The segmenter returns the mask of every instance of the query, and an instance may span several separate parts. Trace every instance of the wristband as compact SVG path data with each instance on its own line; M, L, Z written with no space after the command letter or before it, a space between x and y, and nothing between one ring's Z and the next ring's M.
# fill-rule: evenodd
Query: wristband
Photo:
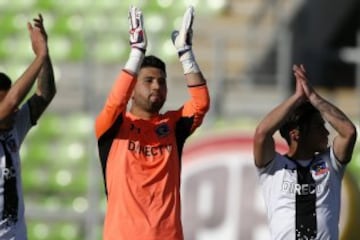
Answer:
M145 55L143 51L141 49L135 48L131 48L130 54L128 60L125 65L124 69L125 69L133 73L135 73L137 74L139 70L142 63L143 59Z
M195 57L191 49L183 53L179 57L181 63L183 68L184 74L193 73L199 73L200 71L200 69L195 59Z

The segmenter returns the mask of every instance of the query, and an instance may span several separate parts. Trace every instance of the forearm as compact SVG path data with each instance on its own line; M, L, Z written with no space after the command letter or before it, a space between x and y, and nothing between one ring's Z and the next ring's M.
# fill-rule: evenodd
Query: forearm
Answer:
M40 71L42 65L45 59L45 56L37 56L30 65L25 71L19 78L11 88L3 101L5 105L9 106L11 108L16 108L20 104L31 89L31 88L35 81Z
M348 117L338 108L320 96L316 93L313 93L309 98L310 101L315 108L317 108L327 122L337 131L339 135L344 136L351 134L355 130L355 126L354 125Z
M143 50L143 51L137 48L132 48L130 52L129 57L124 67L124 70L134 75L137 75L139 71L140 67L145 56L145 50Z
M192 105L197 113L203 117L209 109L210 105L210 98L208 88L206 84L206 81L195 59L192 49L185 53L185 55L188 54L187 58L184 60L182 55L180 58L184 72L184 74L191 98Z
M185 74L185 78L186 80L187 86L197 86L206 84L206 81L201 72L197 72L199 73L191 73Z
M260 123L257 128L257 132L258 131L269 136L272 136L281 126L286 119L292 112L301 102L301 98L297 97L296 95L292 95L292 96L283 102L275 108L267 115L265 117Z
M189 87L189 91L191 98L191 99L188 103L190 104L185 104L185 111L187 109L187 105L190 105L191 111L189 112L193 112L198 114L199 115L204 116L209 109L210 105L210 98L208 89L206 85L199 85L196 87Z
M283 123L301 101L301 98L293 95L275 108L263 119L257 127L255 131L254 142L254 148L253 146L255 165L260 168L265 166L274 158L275 154L275 143L273 137L274 133L280 128Z
M39 75L38 79L37 94L40 96L48 103L52 100L56 93L56 87L54 77L53 67L51 61L50 56L47 56L47 57L44 62Z

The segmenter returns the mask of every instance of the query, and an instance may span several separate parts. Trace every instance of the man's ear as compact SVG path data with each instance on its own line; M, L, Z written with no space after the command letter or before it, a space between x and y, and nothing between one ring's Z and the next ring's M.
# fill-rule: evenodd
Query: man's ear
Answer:
M294 129L290 131L289 133L290 139L293 141L297 141L295 142L299 141L300 135L300 131L298 129Z
M133 101L135 94L135 92L137 87L138 81L136 82L131 94L130 99L132 99Z

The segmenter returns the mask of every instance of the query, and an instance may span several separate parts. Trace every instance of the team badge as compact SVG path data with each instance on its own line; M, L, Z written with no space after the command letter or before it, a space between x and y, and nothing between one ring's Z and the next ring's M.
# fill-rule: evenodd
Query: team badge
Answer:
M329 172L329 170L325 161L323 161L318 163L317 163L312 166L312 170L314 171L316 176L324 174L328 172Z
M164 137L168 135L170 131L169 126L165 123L164 123L160 125L156 128L156 134L160 137Z

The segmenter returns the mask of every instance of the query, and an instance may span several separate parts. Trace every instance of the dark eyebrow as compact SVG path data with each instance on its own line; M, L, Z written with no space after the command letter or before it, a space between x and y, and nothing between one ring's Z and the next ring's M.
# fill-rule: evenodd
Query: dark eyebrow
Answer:
M145 80L154 79L154 77L152 76L145 76L143 79Z

